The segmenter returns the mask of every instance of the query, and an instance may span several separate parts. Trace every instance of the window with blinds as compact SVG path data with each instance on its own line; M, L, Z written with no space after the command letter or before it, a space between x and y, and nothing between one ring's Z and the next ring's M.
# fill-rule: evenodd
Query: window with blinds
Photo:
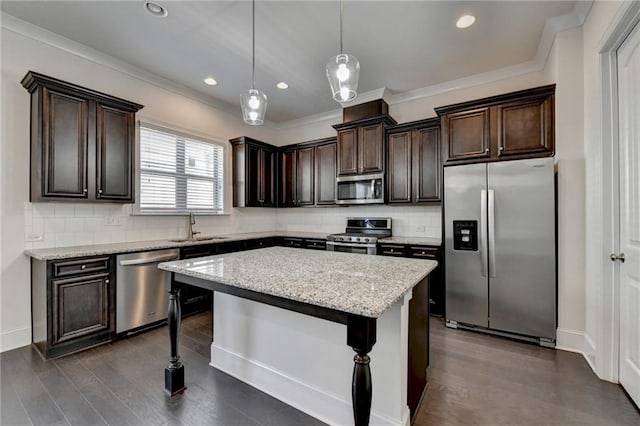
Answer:
M140 122L140 186L139 209L141 213L172 213L197 212L222 213L224 200L223 194L224 182L224 146L213 143L206 142L190 136L146 124Z

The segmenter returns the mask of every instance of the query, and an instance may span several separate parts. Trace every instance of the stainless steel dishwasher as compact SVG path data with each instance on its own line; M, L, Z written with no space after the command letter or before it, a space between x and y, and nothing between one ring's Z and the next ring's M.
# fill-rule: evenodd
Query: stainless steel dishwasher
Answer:
M158 263L179 259L179 249L167 249L121 255L117 255L116 310L116 333L122 333L161 321L166 318L168 303L167 281L171 279L171 274L157 268Z

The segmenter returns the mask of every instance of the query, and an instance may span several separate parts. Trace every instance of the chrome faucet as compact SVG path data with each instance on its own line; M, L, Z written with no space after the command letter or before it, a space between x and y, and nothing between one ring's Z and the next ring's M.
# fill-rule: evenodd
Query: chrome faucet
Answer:
M193 240L194 236L201 233L197 231L193 231L193 225L195 225L195 217L192 211L189 214L188 225L187 234L187 238L189 241Z

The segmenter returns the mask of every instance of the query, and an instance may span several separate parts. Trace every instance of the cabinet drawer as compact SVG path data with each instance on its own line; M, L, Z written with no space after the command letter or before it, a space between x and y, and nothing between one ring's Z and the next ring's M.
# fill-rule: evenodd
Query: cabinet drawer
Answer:
M409 256L416 258L422 258L434 260L438 260L438 249L429 247L411 246L409 249Z
M405 255L405 246L401 245L380 244L378 252L379 255L391 256L404 257Z
M306 248L311 249L322 250L326 250L326 241L322 240L306 240Z
M76 275L101 272L108 272L110 265L110 256L93 258L56 262L53 263L53 274L54 278Z
M289 247L302 248L303 246L303 241L302 239L294 238L284 238L283 240L283 244L285 247Z

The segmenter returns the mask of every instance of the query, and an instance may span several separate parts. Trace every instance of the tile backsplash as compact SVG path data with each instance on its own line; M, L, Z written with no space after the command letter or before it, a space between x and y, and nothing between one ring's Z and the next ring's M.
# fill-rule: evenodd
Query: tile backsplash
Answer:
M363 206L306 208L278 208L277 230L284 231L324 232L332 233L345 232L346 218L351 216L392 217L393 234L399 236L430 237L441 238L441 211L440 206L403 206L381 205L367 205Z
M132 215L132 205L46 202L48 203L25 203L25 249L33 249L174 238L184 237L187 231L187 216L150 216ZM240 232L281 231L323 232L331 233L343 232L347 216L368 216L391 217L394 236L440 237L441 222L439 206L404 206L400 207L381 205L377 206L363 206L308 208L232 208L230 214L218 216L196 216L195 231L200 231L204 235L215 235Z
M148 240L185 237L187 230L187 215L166 216L132 215L132 205L46 202L48 203L25 203L25 249L33 249ZM216 216L196 216L196 223L192 229L206 235L213 235L244 232L274 231L277 227L277 218L274 209L254 208L250 209L232 209L231 214Z

